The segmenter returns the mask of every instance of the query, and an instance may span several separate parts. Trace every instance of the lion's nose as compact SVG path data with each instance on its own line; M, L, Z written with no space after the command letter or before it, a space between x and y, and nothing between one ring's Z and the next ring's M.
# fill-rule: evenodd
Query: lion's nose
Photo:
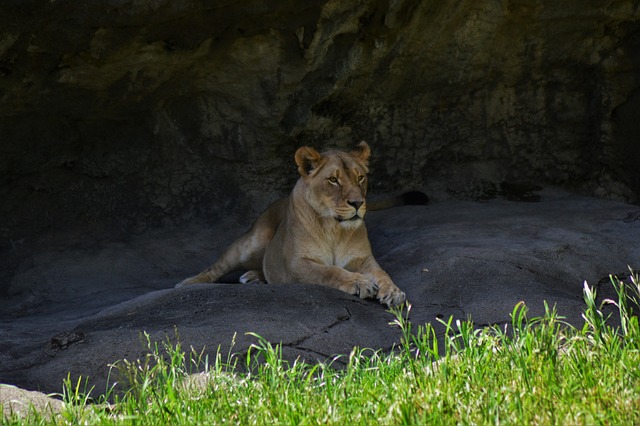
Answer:
M348 200L347 202L349 205L354 207L356 212L358 211L358 210L364 203L365 202L361 201Z

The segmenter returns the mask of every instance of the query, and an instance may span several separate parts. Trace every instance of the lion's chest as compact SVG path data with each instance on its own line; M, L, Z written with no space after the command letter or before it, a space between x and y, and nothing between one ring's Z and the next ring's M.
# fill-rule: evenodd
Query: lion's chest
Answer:
M356 271L361 264L364 256L360 245L350 239L344 240L337 240L329 239L318 248L318 253L322 262L328 265L333 265L351 271Z

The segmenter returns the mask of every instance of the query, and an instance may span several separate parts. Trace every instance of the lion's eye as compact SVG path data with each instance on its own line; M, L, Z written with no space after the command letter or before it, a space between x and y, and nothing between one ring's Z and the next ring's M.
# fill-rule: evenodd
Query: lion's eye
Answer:
M365 176L364 175L360 175L359 177L358 175L358 181L359 183L363 183L365 179Z
M335 185L338 184L338 179L336 177L332 176L328 178L328 180L330 183Z

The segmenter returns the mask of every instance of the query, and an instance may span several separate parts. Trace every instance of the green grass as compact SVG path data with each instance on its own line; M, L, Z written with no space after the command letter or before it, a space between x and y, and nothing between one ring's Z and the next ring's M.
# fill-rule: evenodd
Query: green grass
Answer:
M347 368L333 368L330 363L312 364L283 361L281 347L267 342L259 336L247 355L219 355L213 361L194 351L184 351L180 344L149 342L150 355L134 362L122 361L114 368L131 383L125 395L111 395L112 404L91 401L82 381L65 383L63 395L68 404L65 411L49 420L36 414L24 419L13 417L4 421L8 424L186 424L564 424L640 424L640 325L628 302L640 299L640 280L633 273L627 284L611 278L619 297L605 302L619 307L618 327L613 327L596 303L594 291L584 283L584 326L577 328L566 323L553 308L547 307L544 317L528 318L526 305L518 304L511 313L511 325L476 329L471 321L443 321L447 334L438 340L431 324L417 326L406 320L410 307L394 311L397 319L390 325L401 329L402 342L391 354L367 349L354 349L345 361ZM197 368L205 374L190 375Z

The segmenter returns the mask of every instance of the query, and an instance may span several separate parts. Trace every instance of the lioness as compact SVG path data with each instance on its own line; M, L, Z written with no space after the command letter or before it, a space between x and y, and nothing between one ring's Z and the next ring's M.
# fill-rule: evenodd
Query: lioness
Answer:
M374 259L363 220L366 210L367 174L370 149L367 143L363 141L352 152L328 151L321 154L312 147L300 147L294 155L300 176L290 196L275 202L263 212L250 229L232 244L217 262L203 272L176 285L180 287L189 284L214 282L229 272L240 269L248 270L240 279L241 283L259 282L280 283L307 283L333 287L362 298L375 298L390 307L403 303L406 297Z

